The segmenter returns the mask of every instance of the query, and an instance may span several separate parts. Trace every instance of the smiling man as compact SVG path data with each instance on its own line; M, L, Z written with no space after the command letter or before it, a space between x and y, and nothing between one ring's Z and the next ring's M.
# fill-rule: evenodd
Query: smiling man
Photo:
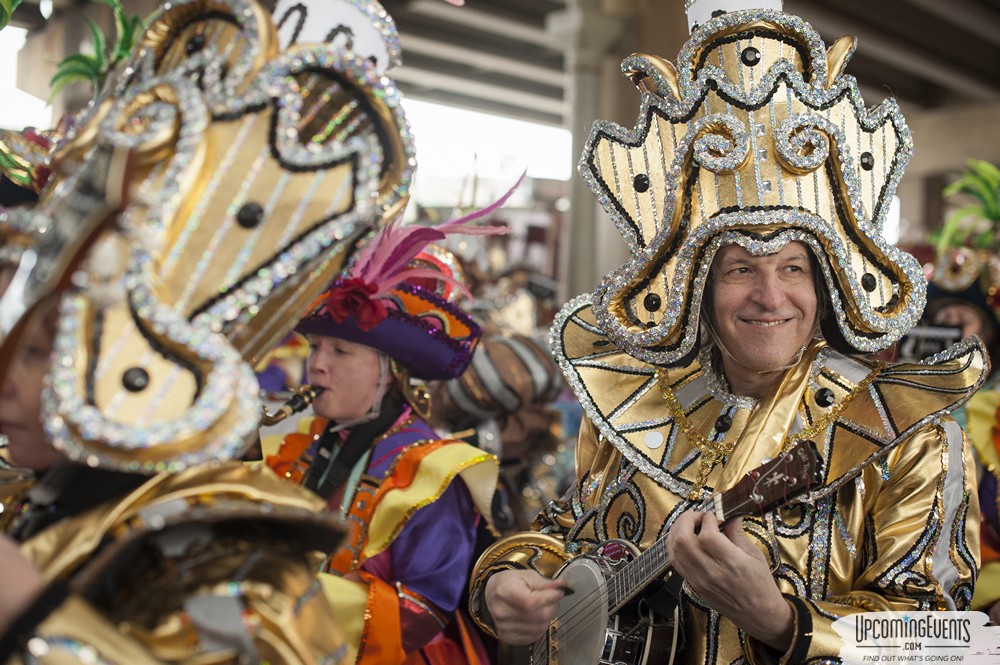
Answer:
M913 149L910 134L895 102L866 106L845 69L856 44L848 36L827 47L810 25L773 7L780 3L687 0L693 34L674 64L656 56L633 55L622 66L642 94L642 110L633 129L596 122L579 169L629 244L629 262L607 275L595 292L566 304L550 335L554 353L586 414L576 449L577 485L537 517L532 532L508 536L482 555L474 573L470 602L479 622L505 642L535 645L532 662L755 663L839 662L842 640L832 626L838 618L861 611L967 609L978 569L978 516L974 470L962 430L949 415L984 381L989 364L979 339L966 340L923 364L888 365L870 358L903 336L923 311L926 288L920 264L881 237L892 195ZM804 497L773 488L804 477L781 466L811 446L815 447L819 478ZM641 551L643 558L608 583L604 572ZM754 506L749 517L725 520L733 503ZM771 471L756 471L770 460L781 460ZM666 567L678 573L662 584Z
M779 377L781 373L799 360L808 343L818 330L816 283L809 250L801 242L791 242L775 255L754 256L738 245L724 246L717 255L706 288L709 317L706 322L709 334L721 353L721 364L734 393L760 398Z

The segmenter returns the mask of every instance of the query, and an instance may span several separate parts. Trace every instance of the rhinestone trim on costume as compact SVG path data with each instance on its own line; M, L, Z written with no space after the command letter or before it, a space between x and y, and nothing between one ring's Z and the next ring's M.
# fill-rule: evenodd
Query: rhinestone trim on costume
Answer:
M124 279L112 305L128 306L144 333L175 348L178 358L192 358L205 368L195 402L169 421L124 424L114 418L121 399L112 398L105 413L89 402L85 378L89 371L106 372L104 362L88 368L79 348L96 310L105 305L83 284L81 294L65 297L54 346L56 361L43 396L43 419L54 444L74 459L90 464L150 473L239 456L254 432L261 411L255 374L220 331L243 330L262 305L292 279L317 268L339 243L357 235L408 195L415 165L413 140L394 85L356 54L327 45L300 46L253 71L261 45L255 5L245 0L218 0L218 4L232 13L239 33L226 48L212 48L212 40L164 73L156 72L155 41L138 48L113 92L114 102L98 124L97 143L139 149L175 132L172 154L147 179L136 204L119 215L119 228L131 245ZM159 269L152 257L185 203L181 198L212 119L247 117L236 143L248 132L265 130L251 124L266 105L274 105L270 152L290 171L319 171L353 159L352 210L342 215L328 217L283 248L243 282L220 284L220 296L186 321L182 303L159 301L158 269L174 270L203 211L175 238ZM305 98L313 93L301 76L325 71L329 79L321 81L360 99L370 96L382 109L372 123L392 123L399 136L402 163L396 165L399 182L380 193L380 181L385 158L378 136L347 117L336 117L320 140L303 143L299 134ZM228 431L183 451L156 453L152 449L192 439L218 425L224 415L236 424ZM182 0L163 7L153 22L187 5L198 5L199 0ZM247 200L233 200L226 212L228 223ZM167 398L172 378L162 380L156 400ZM63 180L59 190L72 190L78 177L76 172ZM130 451L146 450L143 463L129 457ZM38 209L33 219L47 219L46 210ZM228 278L242 273L232 266Z

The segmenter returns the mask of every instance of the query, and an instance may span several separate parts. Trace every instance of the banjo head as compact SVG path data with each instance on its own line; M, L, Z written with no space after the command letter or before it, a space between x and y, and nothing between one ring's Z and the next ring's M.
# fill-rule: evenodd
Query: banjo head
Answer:
M607 589L604 570L598 562L588 556L582 556L567 563L555 577L567 581L573 593L564 597L560 603L556 619L551 623L548 635L548 653L550 665L579 665L583 663L598 663L603 653L609 621Z

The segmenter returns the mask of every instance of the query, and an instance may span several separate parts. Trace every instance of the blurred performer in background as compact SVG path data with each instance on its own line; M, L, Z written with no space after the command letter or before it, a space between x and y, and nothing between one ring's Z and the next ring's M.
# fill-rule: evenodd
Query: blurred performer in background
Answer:
M993 252L962 247L949 249L939 254L928 283L927 292L927 304L921 328L950 328L957 339L964 339L976 335L988 351L993 372L983 389L992 389L997 363L1000 358L1000 324L996 315L1000 308L1000 301L994 304L994 294L1000 286L1000 256ZM955 418L964 426L966 408L955 410ZM908 336L920 329L916 327Z
M281 480L265 467L237 462L255 435L262 408L252 367L280 341L338 271L358 239L403 209L415 160L406 122L384 70L399 58L392 22L375 2L297 3L297 36L330 8L384 51L385 58L341 44L280 44L272 17L253 1L180 1L165 7L150 23L127 69L58 146L50 161L53 175L34 208L8 210L0 227L17 269L0 302L0 429L11 441L11 458L42 473L25 498L17 502L0 553L0 662L116 663L342 663L349 656L316 570L342 539L344 529L313 494ZM50 356L44 332L54 329Z
M572 478L572 438L567 436L564 409L579 409L574 397L563 391L561 376L548 347L547 332L555 311L556 288L553 279L526 264L509 264L509 249L489 238L457 238L446 243L459 259L475 299L462 304L484 328L484 339L474 353L469 367L459 378L432 384L432 426L495 453L501 461L500 483L494 499L494 524L501 533L524 530L542 507L561 494ZM580 417L571 420L574 428Z
M0 431L4 445L0 466L0 500L4 509L0 514L0 531L5 531L16 514L22 500L38 475L43 473L61 459L44 432L39 418L43 379L49 368L49 361L56 324L56 316L48 315L42 319L32 321L24 343L13 355L6 371L0 379Z
M32 321L27 337L30 341L21 348L1 380L6 414L0 412L0 531L4 531L13 515L13 509L30 487L39 471L47 469L58 456L50 445L36 445L49 440L42 433L38 418L42 376L47 369L57 317L50 315L41 320ZM34 205L49 178L48 155L52 141L32 129L21 132L0 130L0 216L13 207ZM31 235L0 223L0 298L4 294L14 278L23 250L34 242ZM19 425L32 443L26 446L12 441L4 422ZM35 366L41 366L40 373L36 373Z
M996 389L1000 344L998 322L991 295L1000 285L1000 257L991 252L966 248L955 248L940 254L928 287L927 319L931 325L946 326L955 329L961 338L977 335L989 350L993 371L982 387L964 407L955 411L954 416L965 429L979 465L980 540L982 564L971 608L987 612L993 624L1000 625L1000 513L998 509L998 475L1000 471L1000 427L1000 393Z
M501 533L523 531L546 504L561 494L569 480L564 472L573 470L560 463L559 456L568 452L562 442L560 413L551 406L562 387L561 375L547 347L525 335L498 332L486 335L475 351L468 369L457 378L432 384L432 425L497 455L500 460L500 483L493 507L495 524Z
M283 393L287 397L289 393L304 383L304 371L306 358L308 354L307 345L301 336L293 334L287 337L255 370L262 392L278 395Z
M473 310L474 315L482 318L485 329L531 336L540 335L544 337L558 309L556 298L556 285L551 278L529 267L521 265L512 267L499 273L495 278L481 280Z
M963 338L976 334L989 350L993 371L983 387L973 396L965 407L955 412L955 417L965 428L979 464L979 498L981 518L980 536L982 565L971 607L988 613L993 624L1000 625L1000 511L998 507L998 479L1000 468L1000 395L996 385L1000 363L1000 298L1000 257L996 233L998 223L996 202L1000 202L1000 170L994 164L970 159L968 167L957 181L945 189L945 196L970 195L979 201L979 205L964 206L947 219L939 237L939 253L929 282L925 320L931 325L952 327Z
M318 419L303 423L309 434L289 434L267 461L276 472L316 493L350 527L346 543L330 558L326 569L338 576L327 589L348 639L350 659L367 664L481 664L491 660L464 608L469 571L489 535L490 508L497 478L497 460L493 455L455 439L442 439L426 422L431 404L425 385L412 383L453 378L466 368L482 332L478 325L449 299L464 286L456 279L457 263L449 253L433 247L423 251L429 241L444 239L446 233L485 233L505 230L471 226L455 221L434 227L391 224L370 240L344 275L336 278L295 329L308 339L307 377L312 390L321 390L312 405Z
M884 241L881 231L892 195L912 151L910 134L893 100L869 110L845 69L856 42L847 36L827 47L810 26L770 2L687 2L692 35L673 64L656 56L634 55L622 67L642 93L641 113L632 130L600 120L589 135L579 169L630 245L629 262L607 275L595 292L564 306L552 331L553 352L587 416L576 446L576 485L537 519L532 531L500 540L477 563L470 602L476 619L506 642L534 645L531 662L642 662L724 663L837 662L844 642L832 625L837 618L862 611L964 609L970 605L978 563L978 514L973 464L959 427L948 415L982 383L989 368L985 350L974 337L925 364L884 365L865 356L893 344L922 315L926 283L919 262ZM608 581L605 571L635 561ZM548 579L568 560L565 579Z

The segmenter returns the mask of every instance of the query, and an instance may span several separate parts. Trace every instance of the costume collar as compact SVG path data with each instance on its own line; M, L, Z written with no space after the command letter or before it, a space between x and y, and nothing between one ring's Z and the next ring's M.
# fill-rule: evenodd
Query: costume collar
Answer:
M698 355L698 362L704 370L708 393L714 398L724 404L731 407L751 410L757 405L757 399L749 396L743 396L732 394L727 379L715 370L710 355L709 349L703 348Z
M742 451L740 464L716 464L705 489L695 493L701 498L732 485L741 475L792 444L797 433L815 441L824 459L824 486L813 495L815 499L836 489L918 429L940 419L964 403L986 377L988 362L980 340L969 339L922 363L889 365L840 354L819 341L808 346L802 363L787 372L773 392L756 403L729 395L724 382L698 360L672 367L656 367L620 351L599 327L586 295L567 303L557 318L550 335L553 352L587 416L628 461L670 491L687 497L696 487L704 448L695 444L700 440Z

